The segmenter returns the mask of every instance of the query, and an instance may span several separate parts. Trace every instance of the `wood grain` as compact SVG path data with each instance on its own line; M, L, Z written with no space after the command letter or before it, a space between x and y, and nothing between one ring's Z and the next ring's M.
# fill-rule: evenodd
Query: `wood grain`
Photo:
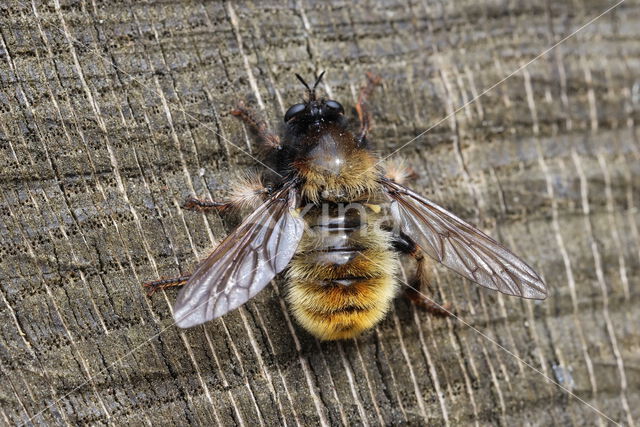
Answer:
M440 1L285 2L12 0L0 3L0 422L7 424L106 424L337 425L341 424L536 425L638 424L640 417L640 140L640 3L628 0L482 96L478 95L612 6L615 2ZM283 301L283 285L279 280L242 308L204 326L186 330L173 328L170 310L176 290L146 298L140 282L187 273L238 220L184 211L179 206L187 196L221 197L233 172L258 167L256 146L229 112L240 100L256 108L277 128L287 107L304 95L293 72L308 76L327 70L322 90L352 110L366 71L381 75L384 84L373 100L374 126L372 139L381 153L389 153L427 129L431 129L399 152L420 176L411 187L480 226L523 256L543 275L552 292L544 303L508 298L474 286L439 268L433 271L437 300L453 303L461 319L438 320L398 299L391 314L373 332L343 343L318 343L293 322Z

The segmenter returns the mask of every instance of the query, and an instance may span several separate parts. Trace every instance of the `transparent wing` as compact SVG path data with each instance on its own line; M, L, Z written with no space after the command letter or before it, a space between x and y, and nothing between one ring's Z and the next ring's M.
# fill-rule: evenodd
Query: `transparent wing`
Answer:
M510 295L533 299L544 299L547 295L545 284L532 268L506 248L476 228L444 209L407 188L392 181L383 180L382 184L391 200L391 212L397 225L407 235L428 255L459 274L480 285Z
M286 267L295 252L304 229L303 220L294 213L297 202L297 192L291 183L271 197L259 207L210 254L198 267L178 295L174 308L174 319L177 325L183 328L192 327L223 315L246 302L260 291L280 272Z

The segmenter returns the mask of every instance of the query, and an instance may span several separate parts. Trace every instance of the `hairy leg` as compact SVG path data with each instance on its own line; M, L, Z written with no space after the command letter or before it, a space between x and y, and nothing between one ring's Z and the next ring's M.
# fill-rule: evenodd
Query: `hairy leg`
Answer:
M239 178L237 178L230 184L231 192L229 200L223 201L217 201L201 199L194 197L188 197L182 207L187 210L204 211L223 211L230 208L254 208L260 205L271 192L271 188L264 185L260 176L256 174L247 174Z
M370 127L370 116L366 105L368 100L371 96L374 88L381 83L381 78L370 73L367 73L367 83L361 88L356 107L360 124L360 130L358 138L360 145L364 145L366 141L366 136Z
M270 131L268 127L264 121L257 118L255 113L241 104L237 108L231 111L230 113L244 122L258 137L265 146L270 149L276 149L280 148L280 139L277 135Z
M265 199L270 194L271 189L263 184L260 176L255 174L247 174L234 182L231 186L232 188L230 200L221 202L190 197L186 200L182 207L189 210L204 211L222 211L229 208L238 207L253 207L263 203ZM185 275L180 277L164 279L143 283L143 286L148 289L147 294L149 296L153 295L157 290L184 285L188 280L191 275Z
M405 289L405 297L409 299L412 303L436 316L448 316L452 315L450 304L438 304L426 296L422 290L425 287L431 290L426 273L426 261L423 253L409 237L401 233L393 242L395 249L402 253L413 257L416 261L417 265L417 269L414 277L409 284L410 286Z
M397 158L390 161L385 162L384 167L385 173L385 177L399 184L403 185L410 181L417 179L419 175L412 167L406 165L403 159L397 159Z

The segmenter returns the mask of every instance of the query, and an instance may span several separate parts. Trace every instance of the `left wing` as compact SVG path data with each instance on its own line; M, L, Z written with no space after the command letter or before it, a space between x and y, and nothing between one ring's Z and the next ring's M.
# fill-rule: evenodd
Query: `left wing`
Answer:
M304 229L304 221L293 211L297 206L297 190L291 181L261 205L210 254L197 268L177 297L173 315L177 326L184 328L195 326L220 316L246 302L261 290L280 272L285 268L295 253Z
M383 179L381 183L391 201L391 211L395 222L427 255L479 285L510 295L533 299L544 299L547 295L546 287L542 280L532 268L506 248L484 233L446 210L409 189L388 179Z

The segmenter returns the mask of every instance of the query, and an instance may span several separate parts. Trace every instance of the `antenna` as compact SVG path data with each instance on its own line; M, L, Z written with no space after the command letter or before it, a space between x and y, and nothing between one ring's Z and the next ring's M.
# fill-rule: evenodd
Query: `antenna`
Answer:
M313 87L314 92L316 88L322 79L325 73L325 71L322 71L319 76L318 76L316 81Z
M297 73L295 73L295 75L302 84L306 87L308 91L311 91L310 87L308 85L304 79Z
M314 88L310 88L309 86L303 78L297 73L295 73L295 75L298 79L306 88L308 92L309 96L309 101L314 101L316 98L315 91L317 87L325 73L325 71L323 71L317 78L313 87Z

